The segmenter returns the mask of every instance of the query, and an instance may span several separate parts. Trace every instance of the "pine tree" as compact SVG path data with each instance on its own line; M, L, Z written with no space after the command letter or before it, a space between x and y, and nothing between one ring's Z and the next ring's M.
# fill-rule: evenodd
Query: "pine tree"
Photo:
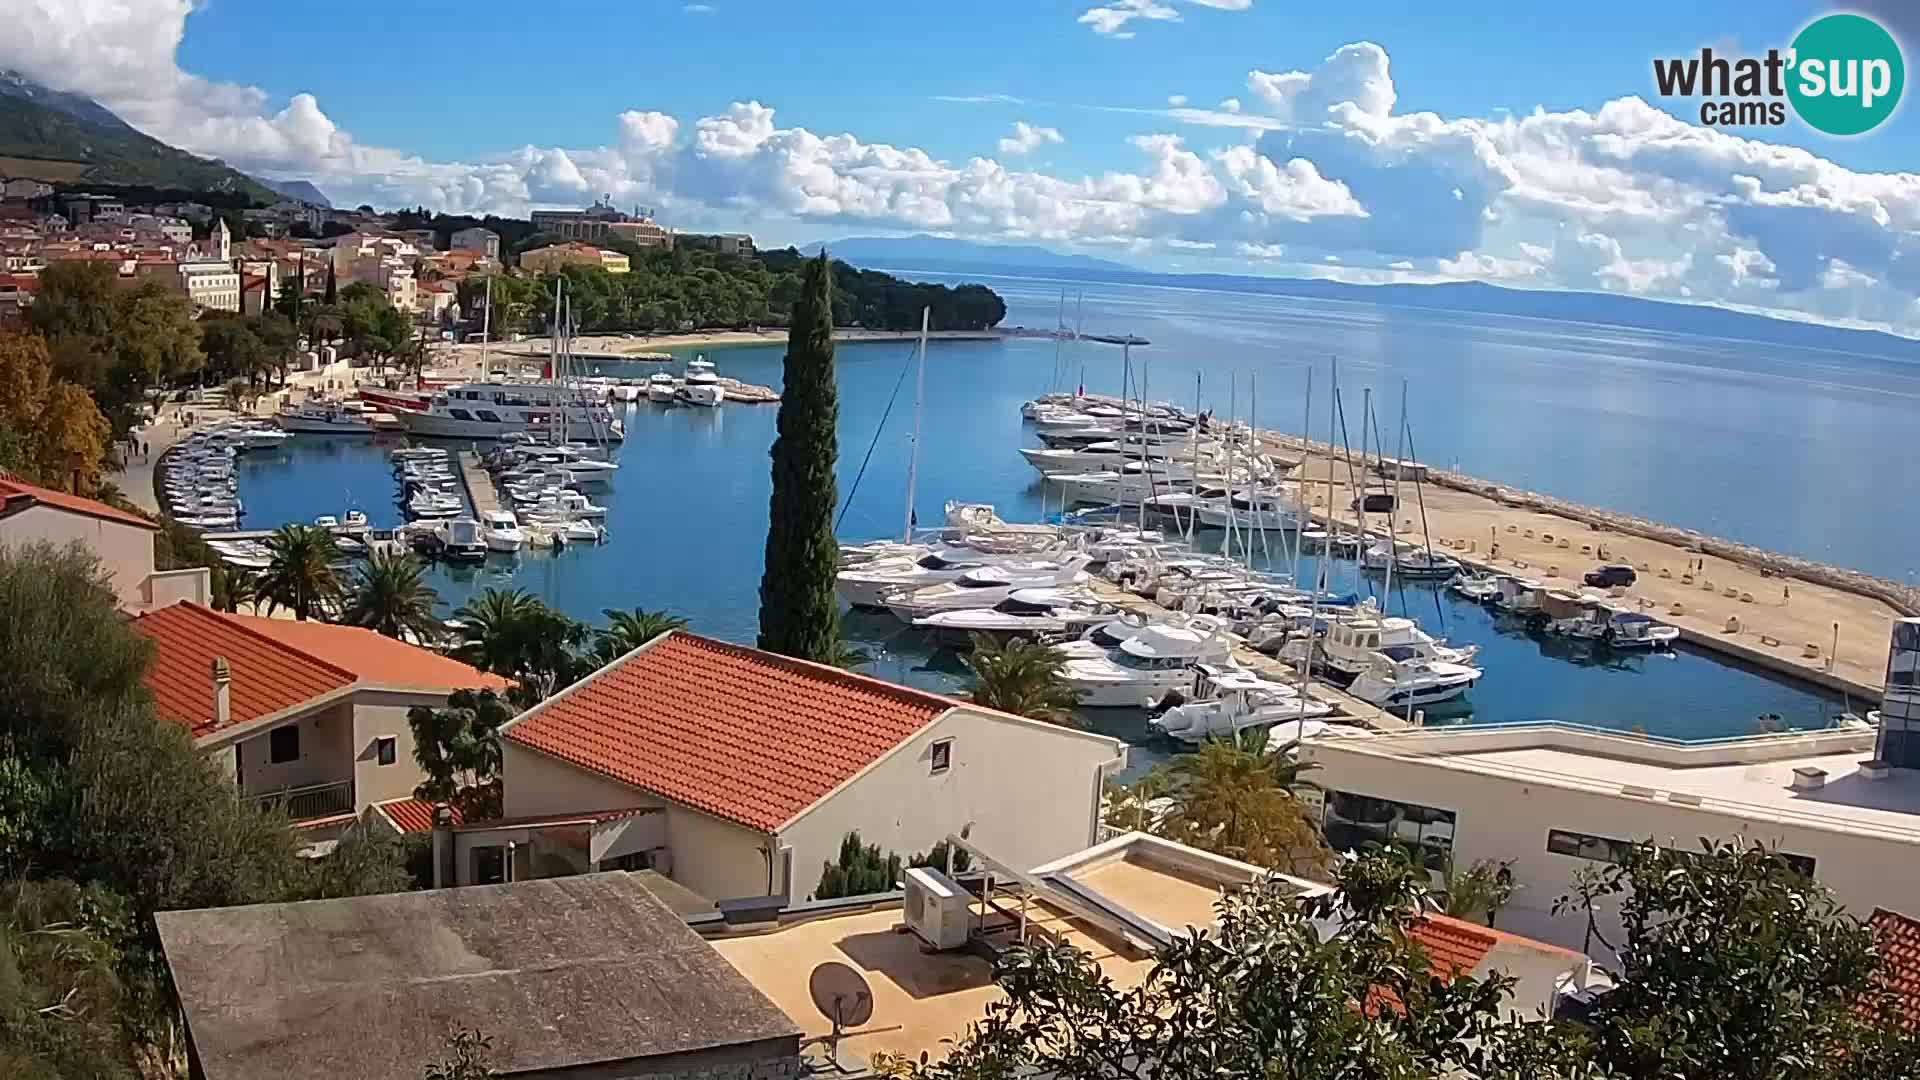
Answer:
M832 333L832 283L828 256L824 251L805 268L801 289L793 308L776 439L772 448L772 495L761 596L759 647L805 660L831 664L839 653L839 610L834 588L839 558L832 518L836 504L837 410Z

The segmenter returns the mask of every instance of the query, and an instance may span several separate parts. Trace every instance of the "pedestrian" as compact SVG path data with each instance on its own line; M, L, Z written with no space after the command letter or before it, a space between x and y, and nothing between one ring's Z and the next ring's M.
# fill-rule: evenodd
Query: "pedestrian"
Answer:
M1786 605L1790 600L1790 585L1783 584L1783 605Z

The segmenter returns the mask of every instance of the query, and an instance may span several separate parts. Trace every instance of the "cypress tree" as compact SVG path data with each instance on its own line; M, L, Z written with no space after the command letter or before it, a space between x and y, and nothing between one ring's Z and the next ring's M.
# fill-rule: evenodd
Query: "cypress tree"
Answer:
M834 586L840 560L832 523L836 503L837 409L832 332L832 283L828 255L824 252L805 267L802 286L793 306L776 438L771 451L772 487L760 613L759 648L821 663L833 663L839 654L839 608Z
M329 261L324 293L324 303L329 306L337 305L337 292L335 272L333 262Z

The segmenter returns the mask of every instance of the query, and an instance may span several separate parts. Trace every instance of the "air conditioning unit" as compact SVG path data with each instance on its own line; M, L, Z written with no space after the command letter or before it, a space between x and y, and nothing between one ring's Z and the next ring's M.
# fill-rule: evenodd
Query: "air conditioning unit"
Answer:
M904 910L907 927L931 948L942 951L963 948L968 942L971 921L970 896L959 884L937 869L929 867L914 867L905 872Z

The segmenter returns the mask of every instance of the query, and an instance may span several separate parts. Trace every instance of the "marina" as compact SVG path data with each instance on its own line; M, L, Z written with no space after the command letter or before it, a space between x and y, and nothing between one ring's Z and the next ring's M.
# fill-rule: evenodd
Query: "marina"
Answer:
M1648 565L1632 593L1655 600L1654 620L1680 625L1684 638L1671 650L1622 650L1545 629L1449 591L1444 582L1395 578L1395 592L1378 600L1385 614L1413 619L1436 638L1478 648L1473 664L1487 673L1457 700L1415 708L1427 724L1555 722L1693 739L1752 733L1771 716L1789 727L1821 728L1869 707L1886 641L1875 606L1824 584L1792 578L1790 602L1780 605L1781 581L1721 557L1621 531L1580 528L1551 512L1453 486L1457 471L1430 467L1421 482L1429 530L1403 533L1466 565L1512 575L1558 570L1557 585L1577 591L1581 574L1606 560ZM690 408L639 397L610 405L627 436L605 454L621 471L594 504L604 507L609 543L490 552L475 562L435 562L429 577L450 609L487 587L522 587L577 618L597 621L603 608L640 606L683 614L702 632L752 641L767 495L766 455L777 411ZM1015 524L1058 518L1063 497L1016 450L1045 445L1019 407L1044 386L1054 341L942 342L929 359L916 510L923 523L939 522L946 499L977 500ZM842 539L899 538L912 380L910 343L844 345L840 350ZM392 440L303 435L285 446L240 455L234 471L250 527L340 512L358 494L378 527L402 524L398 506L387 505ZM881 677L951 693L965 692L967 675L950 646L961 634L908 623L885 609L846 613L847 635L875 659L866 669ZM1301 460L1307 517L1337 533L1354 529L1351 513L1328 517L1324 449L1299 442L1300 390L1262 373L1260 427L1272 432L1267 458ZM1134 771L1148 767L1179 744L1149 728L1147 711L1137 706L1085 710L1085 724L1136 743ZM1314 582L1324 557L1333 591L1378 592L1382 576L1360 572L1357 545L1309 546L1297 561L1300 582ZM482 521L488 492L502 512L511 509L481 462L490 444L426 441L460 453L459 477ZM1383 728L1406 723L1405 711L1371 706L1317 680L1308 693L1337 713L1320 722L1357 720ZM743 381L778 384L781 347L726 349L722 368ZM1256 530L1255 571L1290 577L1297 563L1282 556L1284 530ZM1845 624L1832 678L1799 654L1824 624L1830 655L1834 620ZM1119 349L1089 356L1089 392L1120 390ZM1236 661L1260 678L1297 681L1296 667L1238 648ZM1154 355L1151 386L1192 386L1196 367ZM1110 594L1111 583L1092 581L1095 602L1146 607L1150 601ZM1225 374L1209 374L1207 401L1226 415ZM1225 531L1201 527L1193 542L1203 553L1220 551ZM1337 460L1334 505L1351 500L1345 463ZM1411 417L1422 444L1432 441L1417 394ZM1410 483L1396 532L1419 517ZM1675 599L1699 611L1698 624L1667 614ZM1681 582L1689 558L1707 561L1691 585ZM1728 636L1723 620L1736 612L1747 629ZM593 363L581 362L583 377L615 377ZM1752 603L1719 595L1725 586L1754 594ZM1489 558L1490 529L1500 529L1498 562ZM1155 354L1171 334L1154 331Z

